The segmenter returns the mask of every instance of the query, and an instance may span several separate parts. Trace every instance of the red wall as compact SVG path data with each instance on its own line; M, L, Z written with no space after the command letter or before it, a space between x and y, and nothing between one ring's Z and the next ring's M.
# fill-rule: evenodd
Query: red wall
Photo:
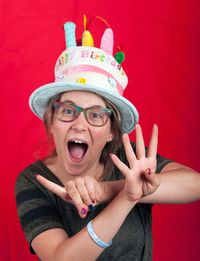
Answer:
M77 34L80 38L83 27L81 18L84 13L89 17L99 15L105 18L111 25L115 34L115 46L121 45L126 55L126 59L123 66L129 77L129 86L124 95L135 104L138 109L147 144L152 126L154 122L160 126L160 136L159 153L187 165L200 171L199 151L200 141L199 137L200 127L199 115L200 81L199 71L200 65L200 5L198 0L125 0L121 2L104 0L99 1L67 0L56 1L52 0L29 1L25 0L16 1L0 0L0 60L1 98L0 102L1 120L1 147L0 206L0 260L36 260L30 253L17 219L14 196L14 185L17 175L24 167L35 159L35 151L38 147L40 139L45 137L42 124L30 111L27 103L30 93L37 87L54 80L53 73L54 65L58 55L65 49L64 35L62 24L67 21L72 20L78 24ZM200 256L198 247L200 240L200 202L187 205L174 205L154 206L154 261L171 260L198 260ZM97 45L105 27L96 19L91 26L91 31L95 37Z

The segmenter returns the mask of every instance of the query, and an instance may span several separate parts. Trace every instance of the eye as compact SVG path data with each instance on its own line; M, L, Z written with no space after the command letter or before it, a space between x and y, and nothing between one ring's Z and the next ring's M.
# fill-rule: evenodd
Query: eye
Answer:
M92 112L91 115L91 117L95 119L102 118L102 114L99 112Z
M101 111L95 110L91 110L90 112L89 110L88 117L91 121L102 121L103 116L104 118L104 113Z
M75 115L75 108L74 108L70 106L65 106L61 107L61 114L66 117L68 116L71 117Z
M73 115L74 111L72 109L66 108L62 110L62 113L66 115Z

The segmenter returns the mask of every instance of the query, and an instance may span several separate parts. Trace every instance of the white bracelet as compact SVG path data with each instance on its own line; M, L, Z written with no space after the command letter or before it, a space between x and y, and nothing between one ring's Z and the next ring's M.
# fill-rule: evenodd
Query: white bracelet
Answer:
M90 221L87 225L87 230L92 240L99 246L103 248L109 247L112 243L112 242L111 240L108 244L102 241L96 234L93 229L92 225L92 221Z

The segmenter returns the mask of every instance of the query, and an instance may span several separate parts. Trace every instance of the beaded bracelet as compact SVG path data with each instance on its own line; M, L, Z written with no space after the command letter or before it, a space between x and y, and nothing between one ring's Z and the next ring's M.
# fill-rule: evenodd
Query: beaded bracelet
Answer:
M111 240L108 244L102 241L96 234L93 229L92 224L92 219L87 225L87 230L89 234L89 235L94 242L99 246L103 248L109 247L112 243L112 242Z

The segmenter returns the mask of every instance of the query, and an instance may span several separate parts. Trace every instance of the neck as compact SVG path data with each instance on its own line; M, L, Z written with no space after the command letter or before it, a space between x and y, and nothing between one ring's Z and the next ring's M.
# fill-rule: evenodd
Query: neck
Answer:
M91 176L97 180L99 180L100 179L102 175L104 170L104 166L98 162L95 162L92 166L82 173L81 172L77 175L72 175L65 170L59 162L59 160L57 156L52 156L54 157L46 158L48 159L44 160L44 163L51 171L61 182L63 184L78 177Z

